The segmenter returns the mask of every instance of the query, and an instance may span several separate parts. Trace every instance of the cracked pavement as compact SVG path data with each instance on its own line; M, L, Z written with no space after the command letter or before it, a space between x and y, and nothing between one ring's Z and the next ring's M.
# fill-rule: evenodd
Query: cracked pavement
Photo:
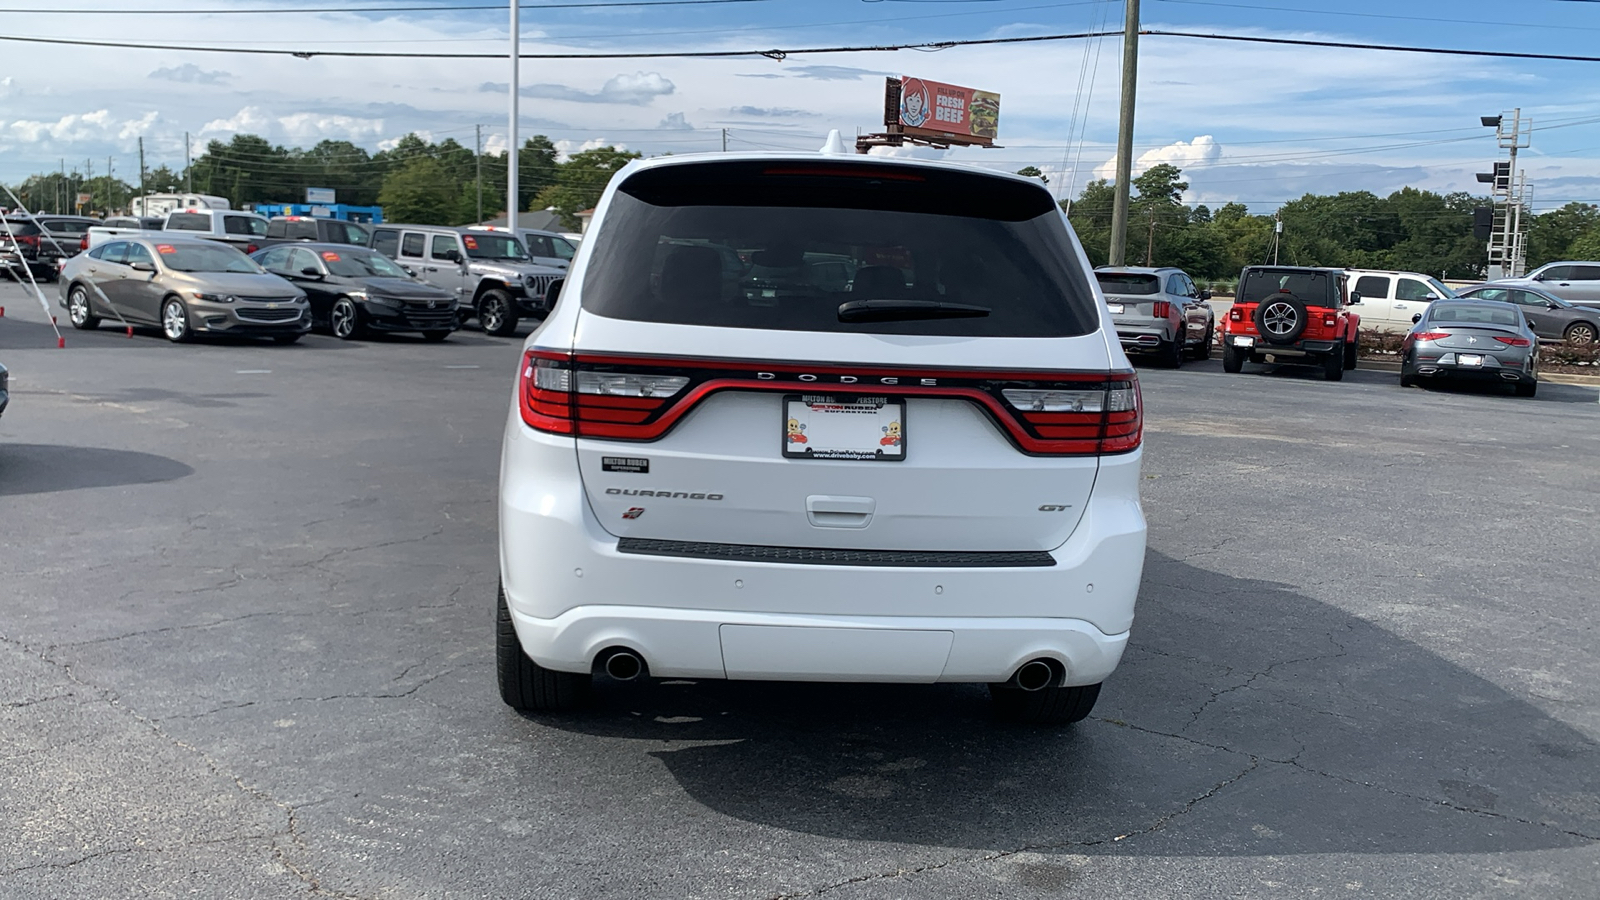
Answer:
M439 346L401 338L350 344L316 336L295 347L215 342L175 348L151 335L69 334L65 353L13 286L0 284L0 358L13 372L13 401L0 428L0 897L10 898L558 898L1239 897L1592 898L1600 876L1600 641L1595 640L1597 472L1591 446L1600 411L1594 389L1546 384L1534 402L1486 391L1398 390L1393 374L1357 371L1336 385L1289 370L1223 376L1216 361L1142 373L1147 407L1145 506L1151 529L1145 581L1129 651L1088 722L1056 732L993 724L982 687L705 683L600 684L596 710L569 718L518 717L495 696L491 626L496 575L495 470L518 345L469 332Z

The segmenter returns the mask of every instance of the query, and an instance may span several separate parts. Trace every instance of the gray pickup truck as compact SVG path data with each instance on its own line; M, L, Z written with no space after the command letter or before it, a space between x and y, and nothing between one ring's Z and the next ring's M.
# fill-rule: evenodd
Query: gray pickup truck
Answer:
M370 244L371 232L368 226L336 219L305 216L275 216L268 221L265 238L257 242L259 248L286 242L313 242L345 244L364 247Z

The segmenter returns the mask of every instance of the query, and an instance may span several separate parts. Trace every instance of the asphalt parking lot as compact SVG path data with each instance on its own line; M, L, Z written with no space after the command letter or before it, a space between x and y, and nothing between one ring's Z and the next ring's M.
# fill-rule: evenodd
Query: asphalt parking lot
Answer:
M1131 647L1090 720L1060 731L994 725L981 687L719 684L599 685L597 709L571 718L522 718L499 703L493 673L496 461L520 343L467 331L440 345L409 339L171 345L153 334L71 333L60 351L36 302L0 283L0 361L12 370L13 401L0 426L0 895L9 898L365 898L1234 897L1593 898L1600 879L1600 641L1596 637L1599 396L1594 388L1546 383L1531 401L1498 390L1398 389L1395 374L1359 369L1330 384L1312 370L1254 368L1224 376L1218 360L1141 373L1147 409L1144 501L1151 541Z

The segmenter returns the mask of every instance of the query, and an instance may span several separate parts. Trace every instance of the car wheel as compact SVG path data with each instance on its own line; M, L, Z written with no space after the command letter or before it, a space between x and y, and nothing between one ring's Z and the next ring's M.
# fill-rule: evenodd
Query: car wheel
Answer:
M1357 367L1357 363L1359 355L1359 335L1356 340L1345 344L1344 353L1343 364L1344 370L1353 370Z
M284 345L294 344L299 341L302 335L298 334L291 334L289 335L277 335L273 336L274 342Z
M92 314L88 294L82 286L75 286L69 291L68 302L69 319L74 328L82 330L93 330L98 326L100 319Z
M998 684L990 684L990 691L993 710L998 717L1005 720L1033 724L1066 724L1081 721L1091 713L1100 692L1101 684L1068 687L1050 686L1034 691Z
M546 669L527 657L516 634L502 585L499 590L496 621L496 653L498 685L502 700L509 706L520 711L562 711L576 709L587 703L592 688L592 675L562 672Z
M174 343L181 343L189 341L192 336L186 307L182 301L174 296L164 302L162 308L162 329L166 337Z
M1243 354L1232 346L1225 344L1223 348L1223 368L1226 373L1238 373L1242 371L1243 360Z
M1208 328L1200 340L1193 349L1192 354L1192 358L1198 360L1206 360L1211 358L1213 350L1212 329Z
M442 330L436 330L434 331L427 331L423 332L423 336L426 341L433 342L441 342L445 340L450 336L451 332Z
M1590 346L1596 342L1597 336L1595 327L1587 322L1577 322L1568 327L1564 333L1564 337L1567 343L1576 346Z
M514 334L518 321L509 296L502 290L492 289L485 292L479 303L478 316L485 333L496 336L509 336Z
M1536 394L1538 382L1533 381L1527 382L1520 382L1515 385L1515 394L1520 397L1534 397Z
M1342 352L1335 351L1329 353L1322 358L1325 380L1330 381L1341 381L1345 370L1344 363L1344 356Z
M363 331L359 308L348 297L341 297L334 303L329 313L331 333L340 340L350 340L360 337Z
M1269 296L1258 304L1253 314L1253 320L1257 330L1267 342L1277 344L1291 344L1303 334L1308 324L1308 314L1305 302L1290 294L1281 293Z
M1159 363L1165 368L1178 369L1182 365L1185 355L1183 332L1179 330L1174 333L1174 338L1163 349Z
M1402 361L1399 378L1399 383L1402 388L1412 387L1417 384L1417 375L1411 370L1406 362Z

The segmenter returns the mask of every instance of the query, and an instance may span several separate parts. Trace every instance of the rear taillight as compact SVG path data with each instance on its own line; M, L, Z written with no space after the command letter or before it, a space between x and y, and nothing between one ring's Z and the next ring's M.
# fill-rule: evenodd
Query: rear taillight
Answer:
M1165 318L1169 316L1171 312L1171 305L1169 301L1154 301L1152 311L1152 316L1156 318Z
M79 245L79 252L86 251L89 247L89 241L86 233L80 240Z
M259 248L257 244L251 243L252 244L247 244L245 252L247 254L251 254L255 253Z
M39 235L21 235L15 237L16 243L20 245L38 248L40 241Z
M1435 341L1450 337L1452 335L1447 332L1423 332L1413 335L1414 339L1418 341Z
M1139 447L1142 440L1142 406L1137 379L1132 373L1068 373L961 370L933 371L720 361L580 355L532 349L525 354L519 387L519 411L525 425L544 432L613 440L650 441L661 438L702 399L725 390L863 396L932 397L968 400L983 408L1021 451L1038 455L1087 455L1127 452Z
M1242 311L1236 307L1232 307L1229 312L1229 317L1230 321L1239 322L1243 321Z
M1323 320L1323 326L1327 328L1332 328L1336 327L1336 318L1333 316L1326 316Z
M1531 345L1531 341L1529 339L1518 337L1496 336L1496 340L1507 345L1515 347L1527 347Z

